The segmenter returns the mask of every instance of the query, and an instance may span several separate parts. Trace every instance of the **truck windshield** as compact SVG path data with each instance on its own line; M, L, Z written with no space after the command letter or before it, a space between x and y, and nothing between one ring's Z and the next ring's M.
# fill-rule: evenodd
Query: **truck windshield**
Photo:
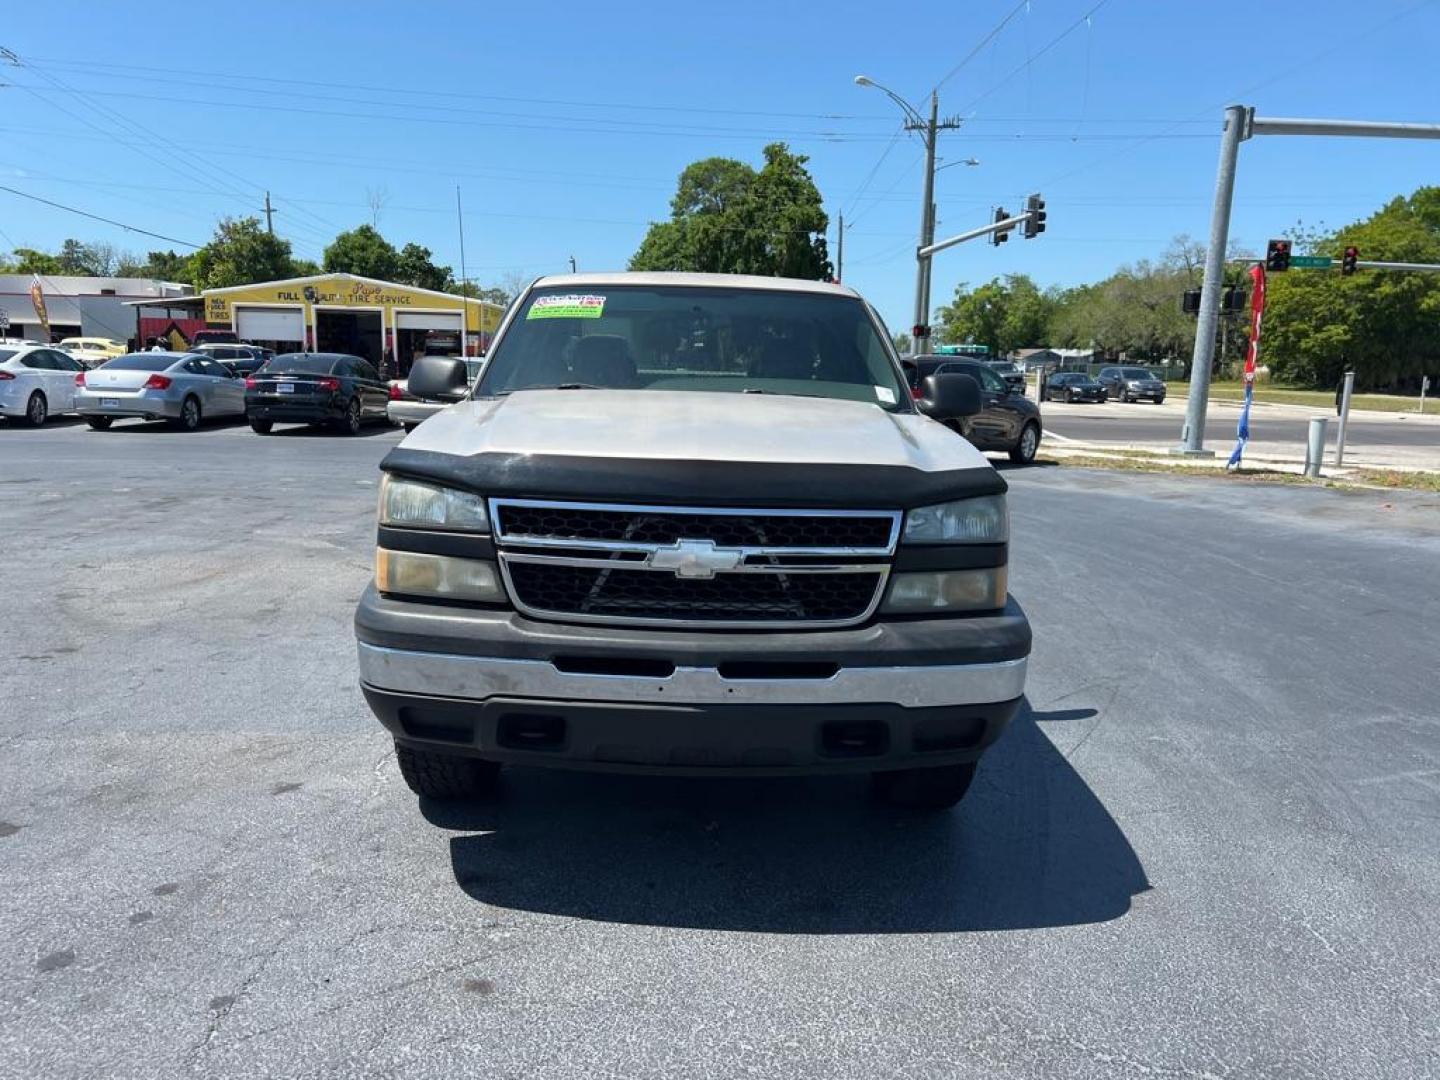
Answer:
M598 286L588 290L552 288L532 291L488 357L477 396L496 396L527 389L566 387L757 393L834 398L872 403L890 411L908 411L910 396L864 303L852 297L782 291L672 286Z

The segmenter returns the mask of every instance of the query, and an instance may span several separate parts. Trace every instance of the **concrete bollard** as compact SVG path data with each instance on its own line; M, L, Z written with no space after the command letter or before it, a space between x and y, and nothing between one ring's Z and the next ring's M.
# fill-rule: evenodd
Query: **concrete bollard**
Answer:
M1311 478L1320 478L1326 440L1328 418L1323 415L1309 419L1308 439L1304 469L1304 475Z

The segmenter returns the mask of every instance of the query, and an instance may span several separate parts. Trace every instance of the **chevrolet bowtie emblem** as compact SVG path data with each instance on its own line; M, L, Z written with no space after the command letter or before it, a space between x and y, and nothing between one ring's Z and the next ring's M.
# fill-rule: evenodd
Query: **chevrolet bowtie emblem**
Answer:
M712 540L680 540L671 546L658 549L649 555L645 565L656 570L671 570L678 578L699 579L712 579L717 572L735 570L745 558L742 551L735 549L719 549Z

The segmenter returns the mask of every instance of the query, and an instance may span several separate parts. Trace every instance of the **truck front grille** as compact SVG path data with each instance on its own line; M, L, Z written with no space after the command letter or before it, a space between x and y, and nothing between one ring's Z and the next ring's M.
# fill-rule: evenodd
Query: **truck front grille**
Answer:
M842 550L857 549L889 550L894 523L894 514L854 515L811 515L753 511L700 512L653 508L597 508L501 503L498 528L508 536L571 540L621 541L665 545L684 539L709 539L719 546Z
M887 580L900 526L899 511L821 511L682 508L545 502L497 499L490 506L501 568L513 602L524 613L541 618L598 623L793 628L853 625L867 619L878 605Z

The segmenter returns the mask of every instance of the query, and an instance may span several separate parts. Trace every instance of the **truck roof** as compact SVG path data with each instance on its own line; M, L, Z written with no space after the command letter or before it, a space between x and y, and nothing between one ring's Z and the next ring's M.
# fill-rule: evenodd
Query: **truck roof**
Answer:
M618 286L681 286L828 294L859 298L857 292L847 286L820 281L749 275L679 272L610 272L549 275L535 281L535 287L549 288L558 287L591 288Z

